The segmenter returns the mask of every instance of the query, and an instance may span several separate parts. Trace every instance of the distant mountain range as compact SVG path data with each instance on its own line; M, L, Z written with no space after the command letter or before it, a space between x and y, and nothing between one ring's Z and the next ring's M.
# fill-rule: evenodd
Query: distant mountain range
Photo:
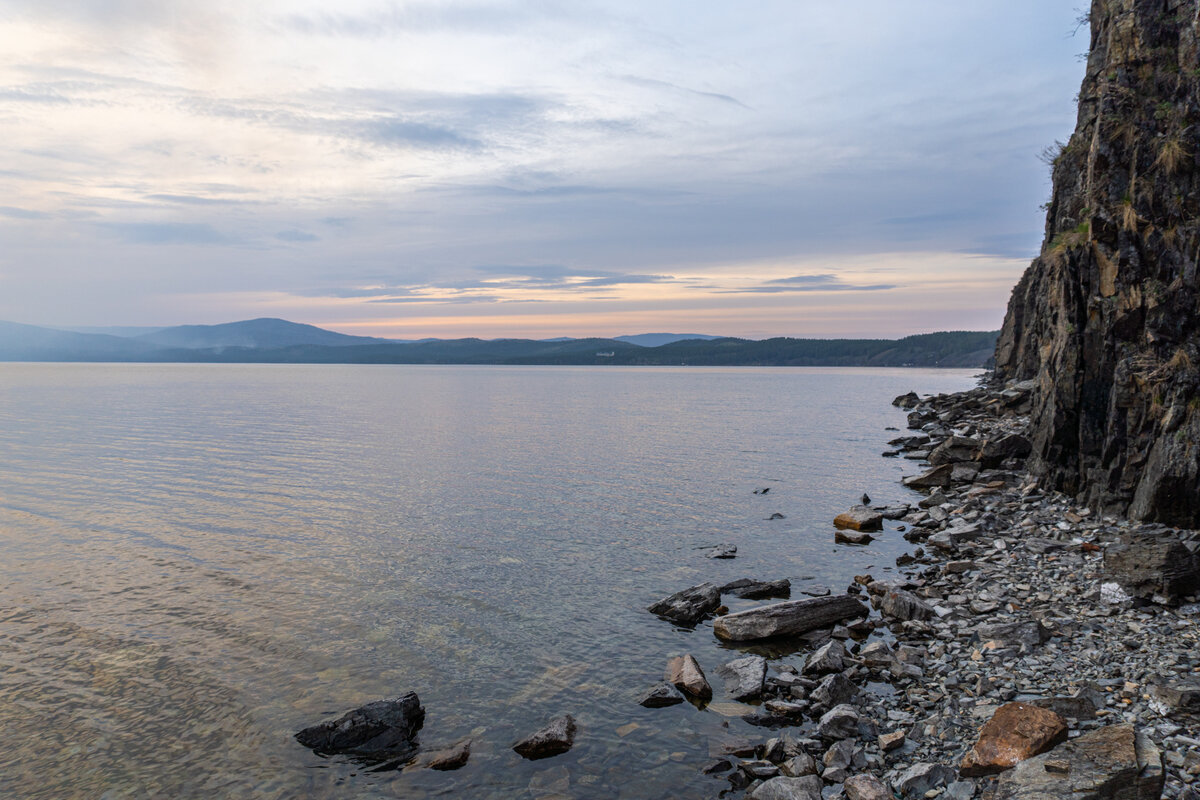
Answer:
M493 364L757 366L908 366L981 367L990 363L997 332L946 332L911 336L896 340L870 339L808 339L774 338L759 341L697 334L654 333L605 338L532 340L518 339L393 340L343 334L285 320L266 318L214 325L191 325L152 329L138 328L84 329L91 331L108 330L124 334L54 329L0 321L0 361L295 363Z

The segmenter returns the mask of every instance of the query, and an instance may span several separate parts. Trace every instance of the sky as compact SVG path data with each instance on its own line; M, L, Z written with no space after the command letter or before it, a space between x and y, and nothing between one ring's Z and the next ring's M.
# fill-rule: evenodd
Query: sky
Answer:
M1087 42L1077 2L1037 0L680 1L426 0L0 0L0 319L39 325L172 325L276 316L355 334L402 338L603 336L662 331L744 336L898 336L929 331L998 329L1011 288L1040 246L1050 184L1041 149L1070 135Z

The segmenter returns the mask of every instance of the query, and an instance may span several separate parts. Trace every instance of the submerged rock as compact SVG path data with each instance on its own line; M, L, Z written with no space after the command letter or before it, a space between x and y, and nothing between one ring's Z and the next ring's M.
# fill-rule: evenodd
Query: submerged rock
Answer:
M321 754L348 754L370 758L386 759L408 755L415 750L415 736L422 726L425 712L416 693L410 691L399 698L372 702L351 711L337 719L306 728L295 734L295 738L303 745Z
M702 583L671 595L649 606L648 610L652 613L683 625L694 625L716 610L720 604L720 590L712 583Z
M684 702L684 697L671 683L661 682L647 690L638 700L640 705L650 708L657 708L671 706Z
M868 609L851 595L835 595L773 604L719 617L714 622L714 633L720 638L732 641L747 641L787 635L795 635L831 625L844 620L867 615Z
M574 718L569 713L551 719L546 726L514 744L512 749L527 759L536 760L551 757L569 751L573 745L576 729Z
M428 761L428 767L434 770L443 771L451 771L463 767L469 761L471 741L466 740L431 754Z

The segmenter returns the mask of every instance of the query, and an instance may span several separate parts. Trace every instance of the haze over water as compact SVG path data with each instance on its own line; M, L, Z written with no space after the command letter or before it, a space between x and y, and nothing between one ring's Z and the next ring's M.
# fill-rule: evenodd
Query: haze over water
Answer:
M699 774L712 740L728 730L756 734L722 698L715 667L738 654L717 644L709 623L684 632L643 610L654 599L702 581L791 578L794 592L820 582L838 591L858 572L886 572L906 545L893 527L865 549L834 544L831 519L868 491L877 503L915 498L897 480L917 470L911 462L878 457L905 417L888 402L903 391L956 391L973 385L973 371L818 369L676 369L354 366L0 364L0 731L0 796L36 798L211 797L527 797L528 788L567 779L574 798L716 797L726 783ZM316 757L291 739L295 731L366 701L416 690L428 711L420 742L427 747L473 737L472 760L459 772L369 772L343 759ZM643 709L635 697L659 678L669 655L695 653L718 691L715 706ZM576 715L580 732L572 752L547 761L527 763L508 748L515 739L563 711ZM739 546L733 561L706 560L698 548L722 541Z

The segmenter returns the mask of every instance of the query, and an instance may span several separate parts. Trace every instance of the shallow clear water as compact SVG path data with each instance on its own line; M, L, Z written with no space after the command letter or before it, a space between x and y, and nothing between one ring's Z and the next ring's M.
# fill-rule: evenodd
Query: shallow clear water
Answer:
M790 577L795 588L822 582L838 590L857 572L885 573L906 544L893 529L866 548L836 545L830 520L867 490L877 503L912 498L897 479L916 470L912 462L878 457L905 415L888 403L898 393L961 390L973 384L971 371L826 369L0 364L0 736L0 796L39 798L207 797L550 797L601 798L714 797L728 784L699 774L712 741L730 732L761 736L723 702L715 667L738 654L717 643L708 624L684 631L646 613L646 604L700 581ZM472 736L473 757L462 771L370 771L344 759L317 757L292 741L294 731L364 702L417 690L428 712L420 741L428 747ZM714 706L643 710L634 700L681 651L695 653L718 691ZM509 749L513 741L562 711L577 716L576 748L555 759L527 763ZM696 548L721 542L738 544L737 560L709 561Z

